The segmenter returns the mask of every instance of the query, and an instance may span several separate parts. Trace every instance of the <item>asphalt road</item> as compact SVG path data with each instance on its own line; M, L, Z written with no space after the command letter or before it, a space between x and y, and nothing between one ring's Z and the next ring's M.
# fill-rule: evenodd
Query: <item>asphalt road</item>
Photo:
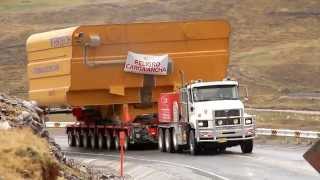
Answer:
M144 150L131 150L126 152L125 172L128 179L150 179L154 180L159 179L208 179L261 180L318 180L320 176L301 156L309 148L306 146L284 145L268 145L256 144L253 153L246 155L242 154L239 147L230 148L224 153L218 154L207 152L197 156L191 156L186 152L178 154L161 153L154 149ZM72 157L84 163L90 164L101 168L105 168L115 172L119 169L119 159L118 152L112 150L111 152L86 150L81 148L68 147L66 136L60 134L52 134L57 143L61 145L62 150L66 152L68 156Z

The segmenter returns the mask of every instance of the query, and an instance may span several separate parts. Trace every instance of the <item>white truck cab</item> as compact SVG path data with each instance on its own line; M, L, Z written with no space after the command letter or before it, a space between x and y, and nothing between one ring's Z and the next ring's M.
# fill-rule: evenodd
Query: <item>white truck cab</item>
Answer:
M253 140L255 136L255 116L250 115L245 112L244 104L241 100L239 93L239 85L237 81L227 80L221 81L205 82L199 81L195 81L179 89L179 102L173 103L172 107L173 111L173 122L166 126L160 126L161 131L166 131L165 137L163 141L167 151L170 151L170 143L174 148L171 149L178 150L183 144L183 147L189 147L191 154L195 154L202 148L213 148L216 150L224 151L228 147L240 145L243 153L251 153L253 148ZM170 142L170 135L172 138L172 142ZM159 144L160 149L162 145Z

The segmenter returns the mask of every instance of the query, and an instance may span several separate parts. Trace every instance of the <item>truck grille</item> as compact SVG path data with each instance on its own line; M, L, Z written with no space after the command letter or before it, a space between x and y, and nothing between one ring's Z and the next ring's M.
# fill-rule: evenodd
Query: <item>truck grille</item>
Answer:
M232 125L239 125L241 123L240 118L232 118L228 119L216 119L215 122L216 126ZM220 120L220 124L219 122ZM236 124L235 122L236 120Z
M240 110L238 109L233 109L231 110L219 110L215 111L215 117L225 117L236 116L240 116Z

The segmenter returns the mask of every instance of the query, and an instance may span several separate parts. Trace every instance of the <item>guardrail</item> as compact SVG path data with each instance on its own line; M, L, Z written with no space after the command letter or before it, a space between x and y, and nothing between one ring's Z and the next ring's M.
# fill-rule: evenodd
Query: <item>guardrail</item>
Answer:
M46 122L46 127L49 128L63 128L70 124L72 124L75 122Z
M256 130L256 134L259 135L276 136L289 137L304 138L315 139L320 138L320 132L310 131L291 130L287 129L271 129L261 128L257 128Z
M320 138L320 132L312 131L302 131L298 130L280 129L273 129L261 128L257 128L256 130L256 134L259 135L274 136L285 137L289 137L304 138L315 139ZM70 124L72 124L75 122L46 122L46 127L49 128L63 128Z

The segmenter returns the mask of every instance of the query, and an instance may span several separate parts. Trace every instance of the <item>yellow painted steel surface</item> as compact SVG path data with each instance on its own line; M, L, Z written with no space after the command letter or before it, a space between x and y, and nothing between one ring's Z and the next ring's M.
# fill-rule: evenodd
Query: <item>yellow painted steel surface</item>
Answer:
M42 105L46 106L53 105L92 106L119 104L139 104L142 100L141 91L144 87L145 75L123 72L124 64L121 63L97 65L92 67L84 64L84 47L79 41L80 36L87 40L90 36L99 36L102 42L97 46L87 48L88 63L99 62L106 62L114 60L125 60L128 51L144 54L168 54L172 62L173 71L165 76L153 76L154 86L151 90L151 104L156 102L160 92L172 91L181 84L179 70L183 70L187 81L199 79L210 81L223 79L226 75L229 58L229 40L230 28L228 23L224 21L208 21L171 22L121 24L109 25L91 25L75 27L32 35L27 41L29 88L30 99L38 101ZM154 110L154 106L148 109Z

